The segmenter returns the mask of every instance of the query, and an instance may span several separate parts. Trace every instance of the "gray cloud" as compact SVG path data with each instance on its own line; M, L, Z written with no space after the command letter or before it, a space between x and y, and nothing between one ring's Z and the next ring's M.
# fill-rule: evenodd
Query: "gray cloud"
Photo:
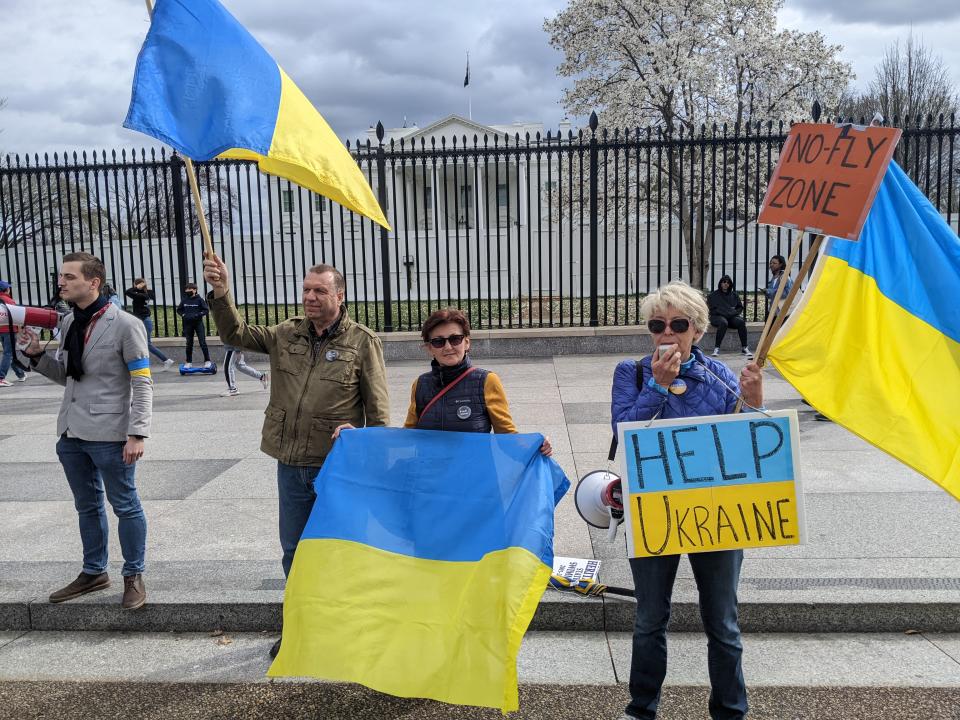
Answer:
M843 23L872 23L878 25L920 25L947 21L960 18L960 2L956 0L925 0L921 2L911 2L907 0L877 0L854 2L839 2L835 0L788 0L789 7L807 11L813 14L824 15Z
M351 3L319 3L314 0L286 0L278 4L258 0L222 0L286 70L342 138L366 140L366 129L381 120L387 128L415 122L422 127L451 114L467 115L468 99L472 99L474 121L486 124L539 120L552 129L565 114L559 102L565 82L554 75L562 56L549 46L541 23L564 7L567 0L488 0L484 3L375 0L357 0ZM97 0L69 3L1 0L5 43L0 44L0 95L10 102L0 114L0 151L37 152L78 148L142 147L153 144L149 138L123 129L136 55L149 25L143 3ZM831 41L845 44L845 55L865 78L887 44L907 28L862 24L866 21L892 23L904 18L917 24L933 17L943 22L921 29L927 41L953 67L960 67L954 45L960 14L959 0L930 0L920 8L895 0L787 0L792 26L823 30ZM469 90L462 88L466 51L470 50L471 82ZM827 12L840 19L858 20L861 24L824 23Z
M277 60L322 113L340 137L366 140L366 129L380 120L388 127L399 126L404 120L424 126L450 114L467 115L468 98L472 98L474 120L485 124L537 120L554 127L564 113L557 103L563 84L554 74L561 57L549 47L541 27L544 17L556 14L565 0L490 0L481 6L460 1L442 4L413 0L406 3L366 0L350 3L318 3L305 0L265 3L260 0L225 0L228 8ZM0 71L5 79L0 95L9 98L9 107L0 114L0 147L11 150L151 144L150 140L122 129L136 54L148 26L143 4L95 0L53 8L47 3L7 0L4 13L6 36L30 39L19 46L0 45ZM471 52L471 88L462 87L466 50Z

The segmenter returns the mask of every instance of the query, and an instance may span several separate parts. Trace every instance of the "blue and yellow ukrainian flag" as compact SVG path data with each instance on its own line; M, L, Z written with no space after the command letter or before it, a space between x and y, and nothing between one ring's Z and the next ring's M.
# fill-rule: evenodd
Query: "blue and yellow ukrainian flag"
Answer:
M539 453L542 435L498 435L382 428L343 431L316 480L317 499L297 550L285 592L282 649L268 672L270 676L306 676L359 683L396 696L433 698L444 702L516 710L518 706L516 658L524 634L550 578L555 506L570 485L557 464Z
M891 161L858 242L831 238L800 304L772 346L769 358L786 379L821 412L932 480L960 500L960 240L931 203L896 164Z
M389 228L388 223L358 165L315 108L276 62L217 0L157 0L151 26L138 57L130 105L124 126L163 141L193 160L208 160L215 157L255 160L262 171L287 178Z

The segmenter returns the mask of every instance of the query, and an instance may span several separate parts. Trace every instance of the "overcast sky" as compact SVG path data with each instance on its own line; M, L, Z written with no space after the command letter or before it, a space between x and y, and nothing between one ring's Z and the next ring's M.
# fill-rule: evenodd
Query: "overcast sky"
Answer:
M224 0L225 5L258 39L314 103L341 138L357 138L380 119L388 128L415 123L422 127L449 114L467 115L468 97L472 97L473 119L484 124L536 120L554 129L565 114L559 104L563 83L554 73L560 57L549 45L541 24L565 6L566 0L487 0L481 3L459 0L435 1L355 0L349 3L308 0ZM85 0L81 2L39 2L35 0L0 0L4 41L0 45L0 93L9 103L0 113L0 147L5 153L150 146L150 139L120 127L127 110L135 58L149 25L143 0ZM958 86L960 78L960 0L925 0L924 4L897 0L788 0L781 14L781 27L823 31L831 43L844 45L843 57L854 66L858 86L867 84L886 44L905 37L910 29L945 60ZM471 81L469 90L462 87L467 49L470 53Z

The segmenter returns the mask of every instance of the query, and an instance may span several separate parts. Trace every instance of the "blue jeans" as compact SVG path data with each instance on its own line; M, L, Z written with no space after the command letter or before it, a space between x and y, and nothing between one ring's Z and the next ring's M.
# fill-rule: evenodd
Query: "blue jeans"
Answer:
M109 530L104 500L105 495L118 519L118 532L124 563L121 575L128 576L142 573L144 569L146 530L146 520L135 485L135 465L126 465L123 460L124 441L109 442L89 441L63 436L58 441L56 449L74 498L75 507L79 516L79 526L83 550L83 573L98 574L107 571Z
M153 327L153 322L151 317L141 318L141 319L145 327L148 340L148 348L150 352L163 362L165 362L169 358L152 343Z
M278 462L277 467L277 474L279 505L279 531L280 541L283 552L282 564L285 577L289 575L295 551L316 499L316 494L313 483L320 470L320 466L293 466Z
M743 718L748 708L741 661L742 647L737 615L737 589L743 554L741 549L689 554L689 558L699 591L699 606L708 641L708 666L711 688L709 711L713 720L733 720ZM637 603L629 686L632 700L625 710L628 715L646 720L655 718L667 666L666 630L670 615L671 597L680 555L630 559Z
M0 379L5 379L11 367L14 356L15 335L13 335L8 332L2 332L0 335L0 340L2 340L2 346L3 354L0 360ZM24 372L16 367L14 369L17 377L24 377Z

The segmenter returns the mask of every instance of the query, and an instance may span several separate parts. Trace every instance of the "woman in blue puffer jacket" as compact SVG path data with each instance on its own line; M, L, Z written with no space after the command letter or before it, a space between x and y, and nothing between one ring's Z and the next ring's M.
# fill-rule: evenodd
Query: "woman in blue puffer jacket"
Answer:
M739 395L744 398L744 410L760 409L763 401L762 374L755 362L746 366L738 379L723 363L706 356L696 344L709 325L709 310L701 293L677 280L644 297L641 309L658 351L639 361L629 360L619 363L614 374L611 415L615 435L620 422L725 414L733 412ZM709 709L713 720L743 718L747 711L747 698L741 663L742 647L737 615L737 588L743 556L742 549L689 554L689 559L698 586L700 610L708 640L708 663L711 686ZM630 558L637 604L630 678L631 701L625 710L625 718L655 719L667 663L666 634L673 585L679 564L679 555Z

